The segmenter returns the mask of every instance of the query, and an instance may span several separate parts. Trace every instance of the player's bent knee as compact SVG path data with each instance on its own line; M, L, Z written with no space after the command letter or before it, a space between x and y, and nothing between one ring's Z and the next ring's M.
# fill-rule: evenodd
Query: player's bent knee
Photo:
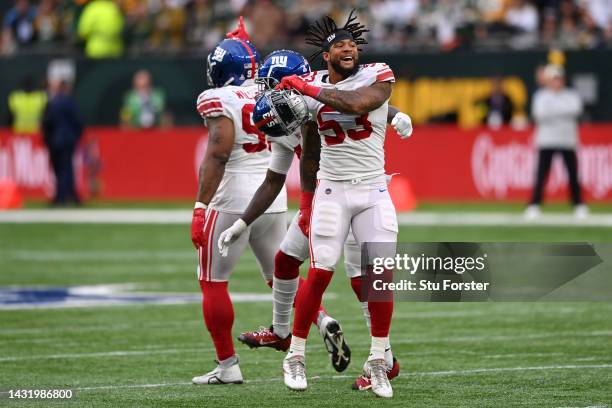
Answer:
M283 279L285 280L297 278L299 275L299 267L304 262L285 253L280 249L275 256L275 265L274 276L278 279Z
M339 233L338 220L341 215L341 208L339 204L332 202L324 202L322 203L317 203L316 215L316 219L313 218L314 226L314 233L320 236L327 237L331 237L335 236Z
M331 271L335 271L335 266L339 259L339 251L331 246L325 245L318 245L313 248L313 252L314 264L317 268Z

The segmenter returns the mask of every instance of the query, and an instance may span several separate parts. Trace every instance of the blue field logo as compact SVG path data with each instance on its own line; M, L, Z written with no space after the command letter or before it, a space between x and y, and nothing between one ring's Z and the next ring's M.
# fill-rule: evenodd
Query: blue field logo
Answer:
M148 304L184 304L201 302L201 293L168 293L134 292L137 286L132 284L103 284L98 285L59 287L0 287L0 310L16 310L20 309L90 307ZM271 294L247 293L235 293L231 295L233 303L245 302L256 302L271 301Z

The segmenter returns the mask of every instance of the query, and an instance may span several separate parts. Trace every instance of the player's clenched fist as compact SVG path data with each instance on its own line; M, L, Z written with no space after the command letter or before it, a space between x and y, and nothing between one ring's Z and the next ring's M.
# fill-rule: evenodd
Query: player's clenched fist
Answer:
M277 85L275 89L294 89L304 95L312 97L317 97L322 89L316 86L311 85L297 75L293 75L282 78L281 82Z
M299 216L298 221L298 225L303 233L307 236L309 236L310 221L311 217L312 207L312 200L315 193L309 192L302 192L300 202Z
M413 127L412 124L411 119L406 113L398 112L393 118L391 124L399 135L403 139L410 137L413 131Z
M191 238L194 245L197 250L200 247L205 246L204 228L205 220L205 208L195 208L193 212L192 222L191 227Z

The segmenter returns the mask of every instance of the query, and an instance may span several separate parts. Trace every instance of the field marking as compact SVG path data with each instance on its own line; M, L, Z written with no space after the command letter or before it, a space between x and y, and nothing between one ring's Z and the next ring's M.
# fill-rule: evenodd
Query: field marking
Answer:
M189 210L105 209L47 209L45 210L18 210L0 211L0 223L74 223L78 224L97 223L130 224L180 224L189 225L193 213ZM523 227L546 226L583 226L612 228L612 215L606 214L591 214L585 219L576 219L569 213L556 213L544 214L536 220L526 220L521 213L493 212L422 212L418 211L413 213L398 213L398 220L401 225L418 225L429 226L434 225L457 226L519 226ZM288 211L289 219L293 217L294 211Z
M401 377L436 376L459 376L486 373L505 372L535 371L558 370L591 369L612 369L612 364L596 364L592 365L565 365L514 367L503 367L481 368L463 370L429 371L401 373ZM172 383L151 383L145 384L111 385L83 387L74 388L73 391L92 391L122 389L145 388L156 388L180 386L195 386L190 382L176 382ZM334 375L332 376L316 376L308 377L308 380L342 380L355 378L355 375ZM262 378L251 380L246 380L244 384L255 384L265 382L279 382L283 379L279 377L269 378Z
M187 347L180 349L178 348L154 350L150 349L124 350L119 350L104 352L32 355L22 356L0 356L0 362L12 362L32 360L76 359L89 358L142 356L164 354L174 354L209 351L213 351L213 347ZM469 342L473 343L481 341L501 341L525 339L535 339L550 338L569 337L573 336L580 337L591 337L612 336L612 331L596 331L592 332L571 332L549 333L515 336L471 336L442 339L423 338L409 339L398 339L392 341L392 346L397 344L442 343ZM352 342L352 346L368 346L370 342ZM486 354L478 353L485 356Z

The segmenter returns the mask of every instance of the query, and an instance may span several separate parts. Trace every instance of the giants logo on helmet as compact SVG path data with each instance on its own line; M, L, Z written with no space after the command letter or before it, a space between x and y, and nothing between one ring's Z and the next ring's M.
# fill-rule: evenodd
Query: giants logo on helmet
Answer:
M214 51L214 53L212 59L213 60L220 62L222 62L223 59L226 54L226 52L223 48L219 47L216 47Z
M271 58L271 62L272 66L286 67L287 66L288 58L287 56L281 56L272 56Z

